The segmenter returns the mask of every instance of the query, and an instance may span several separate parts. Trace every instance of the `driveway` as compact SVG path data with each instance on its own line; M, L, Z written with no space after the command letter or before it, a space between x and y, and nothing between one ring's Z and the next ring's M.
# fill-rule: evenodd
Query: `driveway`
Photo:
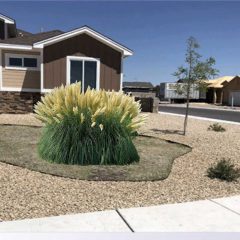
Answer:
M194 107L190 107L189 111L189 115L199 117L214 119L217 119L227 121L240 122L240 111L235 110L231 110L227 109L227 110L216 109L204 108ZM175 106L177 105L172 106L166 105L160 105L159 107L159 111L161 112L178 114L183 115L185 114L185 107L181 106Z

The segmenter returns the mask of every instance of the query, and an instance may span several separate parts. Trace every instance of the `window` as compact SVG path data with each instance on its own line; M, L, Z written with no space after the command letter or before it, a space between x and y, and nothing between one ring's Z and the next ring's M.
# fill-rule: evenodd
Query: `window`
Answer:
M39 70L39 56L26 55L14 54L6 54L5 57L6 68L12 69L27 70Z
M84 86L84 91L86 91L88 87L93 88L95 89L96 87L96 81L97 75L96 77L97 71L97 63L93 61L85 61L84 74L84 81L85 79Z
M24 58L24 67L38 68L37 67L37 58Z
M10 57L9 60L9 66L16 66L17 68L17 66L21 67L22 65L22 58L16 58Z
M92 89L99 89L99 79L100 67L100 63L99 59L97 59L86 57L68 56L67 59L67 83L70 83L81 82L82 86L82 91L86 91L89 86Z

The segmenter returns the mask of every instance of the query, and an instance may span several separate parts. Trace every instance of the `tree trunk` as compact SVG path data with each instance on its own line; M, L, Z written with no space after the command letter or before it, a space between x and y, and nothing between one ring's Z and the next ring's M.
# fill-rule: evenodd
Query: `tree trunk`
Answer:
M187 97L186 110L184 122L184 128L183 135L186 135L187 123L188 119L189 107L189 97Z
M185 137L186 133L188 119L189 107L190 97L190 93L191 85L189 80L187 88L186 103L186 110L184 122L184 127L183 134Z

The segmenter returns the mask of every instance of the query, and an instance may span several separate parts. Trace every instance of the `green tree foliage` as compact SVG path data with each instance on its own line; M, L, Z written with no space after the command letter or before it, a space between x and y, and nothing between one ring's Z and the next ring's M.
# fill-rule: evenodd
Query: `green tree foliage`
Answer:
M177 70L173 75L176 76L178 80L181 80L181 83L177 83L176 87L176 91L178 94L183 95L186 99L186 111L184 123L184 135L186 134L187 124L189 109L189 103L192 90L198 90L202 91L206 89L206 84L205 80L212 78L218 74L218 70L214 68L215 63L215 59L212 57L208 58L204 61L201 61L202 56L196 51L200 47L197 41L194 37L190 37L187 41L187 46L185 62L185 66L180 66Z

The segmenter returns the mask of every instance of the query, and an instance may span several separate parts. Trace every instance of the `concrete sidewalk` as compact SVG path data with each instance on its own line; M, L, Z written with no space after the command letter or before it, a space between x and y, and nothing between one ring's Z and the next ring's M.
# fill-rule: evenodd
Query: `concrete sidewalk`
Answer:
M5 222L0 223L0 232L32 232L30 233L39 232L124 232L240 232L240 195L238 196L200 201L175 204L168 204L149 207L122 209L108 211L78 214L44 218Z

